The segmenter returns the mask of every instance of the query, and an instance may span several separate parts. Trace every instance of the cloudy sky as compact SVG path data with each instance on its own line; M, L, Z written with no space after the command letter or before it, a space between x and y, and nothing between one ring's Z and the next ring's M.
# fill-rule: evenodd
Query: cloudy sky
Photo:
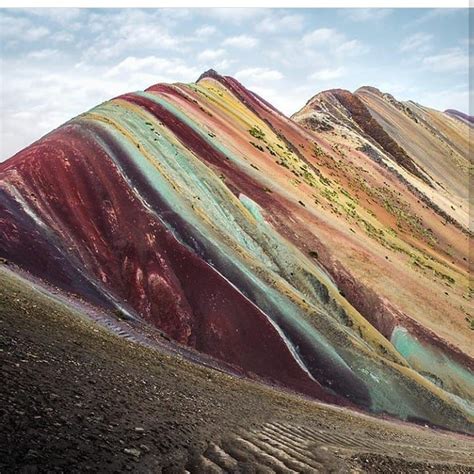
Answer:
M271 10L267 9L178 9L170 10L2 9L0 13L0 162L72 117L109 98L125 92L143 89L157 82L193 82L205 70L212 67L222 74L232 75L289 115L299 109L312 96L319 91L335 87L353 90L363 85L375 86L401 99L410 99L441 110L452 107L468 113L469 95L469 38L467 9L420 10L358 9Z

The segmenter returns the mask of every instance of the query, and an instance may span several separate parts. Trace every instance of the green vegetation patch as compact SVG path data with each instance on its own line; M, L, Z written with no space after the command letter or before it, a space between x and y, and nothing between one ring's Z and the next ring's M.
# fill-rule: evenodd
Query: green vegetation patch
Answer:
M257 126L253 126L252 128L248 130L251 136L252 136L257 139L261 140L265 137L265 133Z

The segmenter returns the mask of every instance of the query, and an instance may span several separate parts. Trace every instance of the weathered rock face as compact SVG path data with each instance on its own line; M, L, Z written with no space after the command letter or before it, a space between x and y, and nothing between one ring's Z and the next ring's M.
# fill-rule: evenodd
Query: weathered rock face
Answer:
M0 165L0 256L41 278L97 304L147 321L164 331L172 339L233 366L242 373L334 403L359 406L375 412L388 412L405 419L420 419L457 430L470 431L473 384L467 295L467 253L469 238L461 213L448 213L440 203L450 202L451 190L436 183L417 155L413 157L390 127L376 117L371 100L382 100L408 120L415 120L390 99L372 91L332 91L315 98L291 120L235 80L209 70L194 84L156 85L143 92L125 94L80 115ZM465 124L449 117L450 125L463 137ZM449 137L461 157L463 140ZM435 126L423 115L422 127Z

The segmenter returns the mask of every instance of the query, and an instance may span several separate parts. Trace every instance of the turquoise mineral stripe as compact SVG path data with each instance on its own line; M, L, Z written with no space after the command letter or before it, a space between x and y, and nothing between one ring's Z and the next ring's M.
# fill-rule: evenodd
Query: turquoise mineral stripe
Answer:
M260 222L264 222L265 220L261 212L261 210L260 206L244 194L240 194L239 199L241 202L248 210L254 217L256 220Z
M460 392L474 400L474 375L463 367L435 348L421 343L405 328L401 326L394 327L391 337L391 341L394 346L414 368L431 380L440 385L441 380L444 390L453 391L455 395L460 395Z

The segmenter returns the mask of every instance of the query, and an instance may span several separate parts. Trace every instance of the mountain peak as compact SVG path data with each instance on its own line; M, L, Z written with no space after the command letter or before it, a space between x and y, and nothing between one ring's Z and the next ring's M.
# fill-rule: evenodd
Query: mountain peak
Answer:
M364 85L366 86L364 86L359 87L356 91L355 89L354 94L356 94L366 92L372 93L379 96L383 96L384 94L381 90L373 86Z
M201 74L197 80L197 82L198 82L205 78L212 78L216 79L221 77L221 76L215 69L211 68Z
M327 89L320 92L316 94L313 98L315 97L328 95L329 94L352 94L352 92L346 89L340 88L334 88L330 89Z

